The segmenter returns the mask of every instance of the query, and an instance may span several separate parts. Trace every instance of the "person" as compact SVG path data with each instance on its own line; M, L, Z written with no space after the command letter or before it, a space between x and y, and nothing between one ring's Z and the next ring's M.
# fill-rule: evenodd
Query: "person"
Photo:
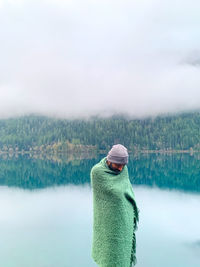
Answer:
M92 247L92 257L99 267L129 267L136 264L136 244L135 231L137 228L139 218L138 211L131 183L130 183L127 165L128 161L128 151L122 144L116 144L112 148L108 153L107 157L104 158L91 169L91 185L93 196L93 224Z

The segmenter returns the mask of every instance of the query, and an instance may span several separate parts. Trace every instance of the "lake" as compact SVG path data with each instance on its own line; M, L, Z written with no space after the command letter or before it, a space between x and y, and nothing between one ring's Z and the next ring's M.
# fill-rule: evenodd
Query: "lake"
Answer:
M92 195L89 175L91 167L104 156L99 155L95 158L89 159L78 159L67 155L62 157L43 158L24 156L13 157L5 156L0 156L0 230L1 234L0 245L0 266L7 267L67 267L82 266L93 267L97 266L91 258L92 222ZM193 267L200 266L200 177L200 157L197 153L193 155L185 154L175 154L169 155L150 154L131 156L128 166L131 180L140 212L140 221L137 233L137 267L184 267L189 266Z

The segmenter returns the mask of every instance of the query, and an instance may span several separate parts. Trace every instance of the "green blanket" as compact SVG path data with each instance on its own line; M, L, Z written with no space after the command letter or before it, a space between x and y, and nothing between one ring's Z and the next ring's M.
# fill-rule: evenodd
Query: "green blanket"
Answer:
M138 217L138 211L134 197L134 195L131 184L129 180L128 170L126 166L124 168L121 173L118 174L107 166L106 161L106 157L92 168L91 173L91 184L93 192L93 229L92 252L92 256L95 262L101 267L129 267L136 263L136 256L135 258L136 246L135 231L137 227Z

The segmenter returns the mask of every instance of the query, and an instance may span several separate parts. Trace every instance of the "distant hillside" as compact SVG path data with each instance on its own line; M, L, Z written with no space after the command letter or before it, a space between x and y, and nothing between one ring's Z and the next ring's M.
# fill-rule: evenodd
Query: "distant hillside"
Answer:
M33 151L68 151L72 150L81 151L89 151L95 149L108 150L114 143L121 143L128 147L131 151L140 150L187 150L189 149L200 150L200 112L194 112L168 116L159 116L154 118L140 119L129 119L117 116L105 119L94 117L89 120L73 120L57 119L39 116L26 116L17 118L0 120L0 151Z

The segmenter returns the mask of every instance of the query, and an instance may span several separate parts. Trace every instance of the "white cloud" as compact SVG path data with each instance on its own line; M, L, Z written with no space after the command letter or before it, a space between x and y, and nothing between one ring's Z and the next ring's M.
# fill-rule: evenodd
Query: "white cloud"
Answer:
M197 0L187 1L161 1L156 0L146 1L97 1L87 0L83 2L78 0L70 1L40 1L23 0L19 1L0 1L0 59L0 116L22 114L31 112L61 116L82 116L96 113L123 112L136 116L142 116L166 112L200 108L199 48L200 43L199 30L200 19L198 13L200 4Z

